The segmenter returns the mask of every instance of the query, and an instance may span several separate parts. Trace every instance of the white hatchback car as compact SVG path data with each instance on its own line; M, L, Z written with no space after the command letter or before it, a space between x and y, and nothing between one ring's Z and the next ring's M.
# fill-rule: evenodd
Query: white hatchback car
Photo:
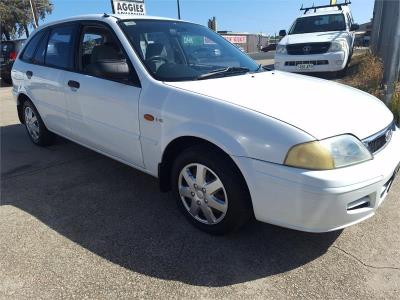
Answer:
M321 232L337 230L371 217L385 198L399 168L400 154L400 132L394 123L393 115L382 102L368 94L337 83L276 71L265 70L236 47L208 28L188 22L160 18L99 15L87 15L45 25L33 34L15 63L12 72L13 88L19 116L33 142L42 146L50 144L55 133L159 178L162 191L172 190L182 211L200 229L218 235L237 228L253 216L258 220L304 231Z
M348 3L343 4L329 5L306 8L302 8L305 13L295 20L288 33L284 30L280 30L280 35L284 36L277 46L275 58L275 69L290 72L335 72L343 76L352 58L355 35L355 31L359 28L359 24L355 24Z

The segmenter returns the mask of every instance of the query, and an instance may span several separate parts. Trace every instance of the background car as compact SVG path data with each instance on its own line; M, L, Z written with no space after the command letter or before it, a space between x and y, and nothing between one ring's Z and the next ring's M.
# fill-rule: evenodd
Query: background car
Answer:
M267 52L276 50L277 45L276 43L272 43L266 46L261 49L262 52Z
M283 37L277 46L275 58L275 69L280 71L307 73L310 72L331 72L339 77L344 76L352 57L355 34L355 32L360 26L355 23L349 6L350 1L342 4L315 6L301 9L303 13L296 19L288 32L281 30L279 35Z
M13 64L16 59L19 52L22 48L26 40L27 39L18 39L20 40L5 41L1 41L0 44L0 62L1 78L7 83L11 83L11 71Z

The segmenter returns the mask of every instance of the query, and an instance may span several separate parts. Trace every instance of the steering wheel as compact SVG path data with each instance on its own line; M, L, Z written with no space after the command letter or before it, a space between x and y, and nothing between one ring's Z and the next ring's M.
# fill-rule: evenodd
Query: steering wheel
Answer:
M151 57L145 60L148 61L165 61L163 62L168 63L168 59L163 56L159 55L156 55Z

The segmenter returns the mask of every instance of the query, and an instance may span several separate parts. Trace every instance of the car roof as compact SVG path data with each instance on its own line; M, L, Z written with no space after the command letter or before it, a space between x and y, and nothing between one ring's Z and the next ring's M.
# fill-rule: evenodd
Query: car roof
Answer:
M47 23L42 25L39 29L50 26L62 23L76 21L94 20L103 21L107 18L113 18L116 20L141 20L139 19L146 20L163 20L181 22L186 22L188 21L184 21L170 18L158 17L159 16L138 15L131 15L113 14L109 14L103 13L105 14L93 14L81 15L67 18Z
M324 15L337 14L351 13L349 7L346 6L342 7L342 10L336 7L320 8L316 9L315 13L314 10L311 8L305 15L304 13L299 16L299 18L307 17Z

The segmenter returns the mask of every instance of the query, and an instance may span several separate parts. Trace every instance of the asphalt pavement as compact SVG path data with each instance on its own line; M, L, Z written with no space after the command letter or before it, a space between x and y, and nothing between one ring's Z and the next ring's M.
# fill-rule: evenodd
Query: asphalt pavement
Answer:
M36 147L30 142L23 126L18 122L10 87L1 87L0 91L1 133L0 259L0 299L91 299L174 298L285 299L295 298L320 299L398 299L400 294L400 183L398 178L390 194L373 218L342 231L324 234L303 233L253 221L239 232L223 237L210 236L193 228L179 212L171 195L159 192L156 179L59 137L55 144L47 148Z
M248 53L249 56L255 60L260 64L270 67L273 67L274 63L275 51L271 51L267 52L262 52Z

